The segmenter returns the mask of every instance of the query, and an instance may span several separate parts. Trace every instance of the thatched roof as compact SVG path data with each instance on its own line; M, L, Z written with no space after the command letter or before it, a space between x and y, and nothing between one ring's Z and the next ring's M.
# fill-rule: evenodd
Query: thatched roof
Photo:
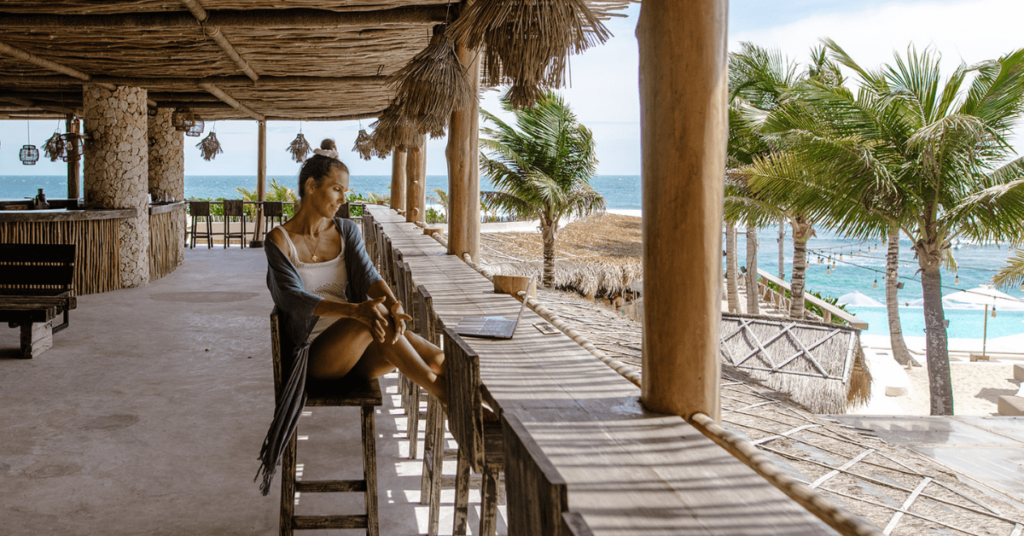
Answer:
M16 113L45 117L81 109L83 81L147 88L158 107L174 107L189 104L206 119L346 119L375 117L391 103L394 91L386 82L429 43L433 26L458 18L458 3L447 0L180 0L109 0L52 0L47 2L15 0L0 3L0 115ZM605 18L629 2L591 0L587 2L600 18Z

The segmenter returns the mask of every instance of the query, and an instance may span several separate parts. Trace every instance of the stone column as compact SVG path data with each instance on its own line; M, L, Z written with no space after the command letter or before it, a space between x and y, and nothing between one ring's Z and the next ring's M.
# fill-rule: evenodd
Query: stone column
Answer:
M101 209L136 208L136 217L120 220L119 276L122 288L141 286L149 282L149 218L147 200L148 187L147 106L147 93L146 89L118 86L114 92L92 84L83 84L84 130L89 137L85 144L84 172L85 200L86 207Z
M718 421L720 417L719 386L720 374L718 325L720 316L722 204L727 132L727 0L644 0L637 28L639 51L639 82L641 111L644 302L643 369L642 402L652 411L676 414L688 418L699 411Z
M172 108L157 109L157 114L148 116L148 184L149 192L155 200L162 196L172 196L176 202L184 199L184 132L176 130L171 122ZM177 210L175 214L174 226L178 236L184 236L186 225L186 215L184 210ZM177 243L177 257L179 265L184 262L184 240Z

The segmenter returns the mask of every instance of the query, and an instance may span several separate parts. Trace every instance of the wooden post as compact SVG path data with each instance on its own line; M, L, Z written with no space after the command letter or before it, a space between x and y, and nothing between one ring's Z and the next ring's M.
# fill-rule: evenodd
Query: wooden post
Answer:
M74 200L79 198L81 193L80 182L80 156L77 142L70 147L67 156L67 179L68 199ZM80 134L79 123L74 114L67 114L65 132L74 135Z
M466 252L475 260L479 259L480 237L479 135L479 102L474 99L472 106L464 110L453 112L450 121L448 143L446 150L449 177L448 238L448 253L462 258ZM479 84L480 61L477 52L460 44L455 49L458 57L465 67L475 93Z
M407 178L406 201L406 222L425 221L426 163L426 134L416 135L416 144L407 146L406 174Z
M257 200L259 203L255 212L255 223L253 239L250 243L250 247L258 248L263 246L263 235L266 231L263 227L263 204L266 200L266 120L258 121L258 148L257 171ZM224 225L228 225L227 218Z
M406 149L395 149L392 153L392 177L390 199L390 208L399 211L405 211L406 207Z
M645 0L642 4L638 27L642 149L644 304L643 367L642 402L653 411L677 414L687 418L699 411L720 420L718 334L720 313L722 208L727 124L727 0Z

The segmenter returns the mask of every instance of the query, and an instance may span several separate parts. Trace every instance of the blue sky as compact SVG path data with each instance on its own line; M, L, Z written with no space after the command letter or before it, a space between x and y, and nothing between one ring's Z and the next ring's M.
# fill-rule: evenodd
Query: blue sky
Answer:
M743 40L779 49L792 58L802 62L811 48L825 35L834 39L864 66L876 66L891 59L894 50L904 51L911 41L919 47L934 46L943 54L944 69L949 72L962 61L969 63L998 57L1024 45L1020 38L1019 21L1024 20L1024 0L841 1L831 0L735 0L730 3L729 43L732 50ZM639 7L634 5L627 11L628 18L616 18L607 23L615 36L606 44L571 59L571 86L562 90L581 121L593 130L598 144L599 174L639 175L640 169L637 43L634 34ZM256 157L256 126L252 121L217 122L216 129L225 151L212 162L202 161L195 145L200 138L186 138L186 173L190 175L255 175ZM347 153L361 126L365 128L370 122L303 122L302 130L312 144L327 136L335 138L354 175L390 175L390 162L381 160L363 161L354 153ZM64 174L63 164L44 161L33 167L22 166L17 160L17 151L25 141L25 121L0 121L0 175ZM273 122L268 129L268 176L284 179L297 176L298 167L284 151L299 129L298 122ZM428 141L428 175L446 175L444 155L445 139ZM35 121L32 126L32 142L39 147L57 126L57 121ZM483 109L498 111L498 91L489 91L482 102ZM1024 151L1024 144L1015 140L1019 152Z

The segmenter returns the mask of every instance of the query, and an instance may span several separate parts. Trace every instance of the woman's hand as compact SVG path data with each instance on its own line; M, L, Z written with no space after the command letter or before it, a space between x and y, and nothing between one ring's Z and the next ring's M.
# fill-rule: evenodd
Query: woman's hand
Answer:
M387 318L378 308L384 301L386 297L380 297L367 300L357 305L355 318L367 326L374 338L378 342L384 342L388 320Z
M392 344L396 343L398 339L404 335L406 328L406 322L412 320L413 318L404 312L401 302L397 302L390 307L391 315L395 322L395 333L394 338L391 342Z

